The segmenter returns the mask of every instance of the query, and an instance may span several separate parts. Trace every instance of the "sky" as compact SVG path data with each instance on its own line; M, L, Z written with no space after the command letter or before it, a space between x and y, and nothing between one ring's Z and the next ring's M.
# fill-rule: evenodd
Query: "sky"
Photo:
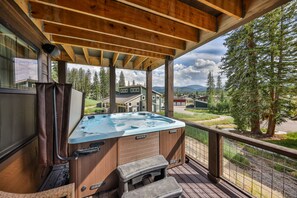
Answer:
M199 85L206 86L208 73L211 71L216 79L218 75L220 75L221 71L218 67L222 64L220 59L225 55L226 49L223 44L226 37L222 36L174 60L174 86L181 87L179 86L194 85ZM136 84L140 84L144 85L145 81L145 72L141 71L130 70L120 69L116 69L117 82L119 79L119 75L121 71L123 71L127 85L129 80L131 85L133 80L134 80ZM153 70L153 86L164 86L164 81L165 73L164 66L162 66L157 69ZM100 67L83 66L87 69L91 69L93 70L92 74L95 70L99 71ZM79 68L83 65L73 64L68 64L68 68ZM227 80L224 75L222 75L222 79L223 83Z

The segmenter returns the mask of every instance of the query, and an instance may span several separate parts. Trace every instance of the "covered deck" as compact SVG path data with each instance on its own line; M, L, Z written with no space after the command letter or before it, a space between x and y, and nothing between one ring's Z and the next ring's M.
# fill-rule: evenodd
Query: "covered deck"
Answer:
M21 38L38 52L38 81L43 82L51 82L50 68L52 59L58 61L58 73L59 83L66 83L67 63L74 63L105 67L109 67L109 113L116 113L116 68L146 71L146 111L152 111L152 71L165 64L165 115L173 118L174 80L174 59L284 4L289 0L219 0L152 0L148 1L134 0L78 0L73 2L66 0L2 0L0 4L0 21L2 25ZM297 151L226 132L209 128L193 123L186 122L186 155L190 158L189 162L169 170L169 174L173 176L182 187L184 197L296 197L296 177L286 173L296 172ZM3 179L0 183L0 190L18 193L36 192L45 180L47 171L38 166L38 143L34 117L36 113L36 93L10 89L0 90L0 94L10 97L0 98L4 101L1 105L0 113L4 113L7 101L12 102L12 106L26 100L30 100L32 105L27 107L19 106L8 112L5 119L14 120L4 129L11 131L33 130L34 134L29 136L2 156L1 154L0 175ZM43 52L42 46L47 43L54 43L62 53L54 58ZM99 192L92 197L115 197L115 191ZM20 117L14 116L22 113L33 118L28 130L25 120ZM238 154L251 159L252 164L245 164L237 158L229 158ZM276 164L282 166L284 171L280 174L274 170ZM260 161L257 167L252 165ZM6 45L3 38L2 46ZM1 38L7 36L0 34Z

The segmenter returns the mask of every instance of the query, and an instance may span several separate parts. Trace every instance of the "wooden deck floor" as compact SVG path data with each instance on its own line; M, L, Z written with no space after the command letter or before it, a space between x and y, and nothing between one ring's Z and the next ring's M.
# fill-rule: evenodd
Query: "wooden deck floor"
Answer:
M206 170L198 164L191 160L190 162L183 165L168 170L168 173L176 179L183 189L183 198L220 198L249 197L244 194L224 181L222 181L218 184L213 184L208 180ZM114 191L108 193L92 196L94 198L111 198L118 197L115 189Z
M183 197L188 198L211 198L244 197L248 197L230 185L223 181L218 184L214 184L209 181L205 169L196 163L192 161L190 162L172 169L168 170L168 173L176 179L183 189Z

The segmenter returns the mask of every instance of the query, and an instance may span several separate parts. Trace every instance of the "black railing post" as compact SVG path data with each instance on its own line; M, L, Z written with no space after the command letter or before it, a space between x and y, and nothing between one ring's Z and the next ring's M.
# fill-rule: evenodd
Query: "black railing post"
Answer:
M214 131L209 131L209 145L208 150L209 160L208 165L209 169L208 178L214 183L218 183L222 174L223 158L223 137L217 133L213 132Z

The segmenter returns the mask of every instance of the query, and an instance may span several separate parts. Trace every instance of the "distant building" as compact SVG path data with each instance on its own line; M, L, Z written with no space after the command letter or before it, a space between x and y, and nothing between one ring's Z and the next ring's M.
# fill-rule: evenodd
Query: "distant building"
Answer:
M192 98L184 97L174 97L174 103L173 101L174 106L185 106L189 105L194 104L194 100Z
M195 108L200 108L204 109L208 108L208 103L204 101L196 100L195 103Z
M197 100L207 102L208 100L208 96L200 96L195 99Z
M135 85L137 86L120 87L118 93L117 91L116 97L117 111L120 112L128 112L145 111L147 110L146 105L146 88L140 85ZM164 105L163 95L153 90L152 93L152 111L155 112L160 112L161 109ZM108 107L109 105L109 96L102 101L103 103L102 107L103 106Z

